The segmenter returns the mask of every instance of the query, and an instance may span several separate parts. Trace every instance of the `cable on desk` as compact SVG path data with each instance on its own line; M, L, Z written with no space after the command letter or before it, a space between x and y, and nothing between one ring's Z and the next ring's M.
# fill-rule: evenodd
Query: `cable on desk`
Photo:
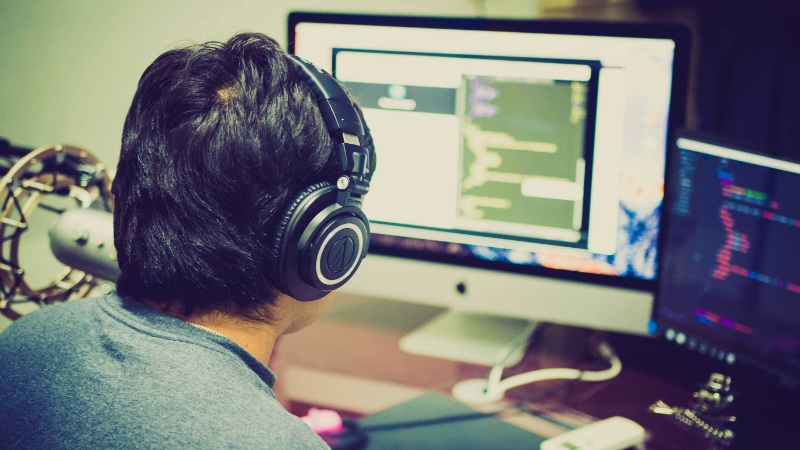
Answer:
M575 379L571 379L569 380L565 380L561 383L541 392L544 395L531 396L519 401L515 405L519 411L538 418L544 420L568 430L575 429L576 426L557 420L549 415L548 413L538 411L530 407L529 404L543 400L555 393L564 389L579 380Z
M601 357L610 364L610 368L599 371L586 371L570 368L555 368L541 369L512 376L506 379L502 379L503 361L493 367L487 379L471 379L460 382L455 385L452 392L455 398L468 403L489 403L497 401L503 398L505 392L513 388L540 381L561 379L597 382L609 380L615 377L621 372L622 366L621 362L609 344L601 340L598 344L597 350Z
M508 412L520 412L516 405L513 405L491 412L484 413L480 412L441 417L403 422L385 424L368 426L363 426L362 429L369 432L378 431L384 431L434 425L464 421L475 420L496 417Z
M620 361L607 342L600 342L598 346L598 350L600 354L610 365L608 369L597 371L585 371L577 369L567 368L558 368L542 369L512 376L501 381L496 381L491 385L487 387L487 390L496 389L504 393L510 389L534 382L558 379L571 379L594 382L610 380L618 375L621 371L622 365Z

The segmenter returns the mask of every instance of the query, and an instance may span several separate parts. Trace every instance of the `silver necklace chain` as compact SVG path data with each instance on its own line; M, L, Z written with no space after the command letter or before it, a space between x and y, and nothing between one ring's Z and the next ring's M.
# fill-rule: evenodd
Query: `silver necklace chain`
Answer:
M195 323L189 322L185 322L192 326L198 329L211 334L223 337L225 337L225 336L218 332L210 328Z

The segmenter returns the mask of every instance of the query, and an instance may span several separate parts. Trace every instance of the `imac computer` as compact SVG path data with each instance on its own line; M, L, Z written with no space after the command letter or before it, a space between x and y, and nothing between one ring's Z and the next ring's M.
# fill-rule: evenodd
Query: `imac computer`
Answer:
M657 270L656 262L666 149L674 127L681 124L684 115L690 35L687 28L674 24L477 19L356 15L295 12L288 17L288 49L332 73L361 104L377 148L377 169L364 205L373 232L368 256L343 290L363 296L412 302L446 308L443 314L400 341L404 350L492 366L507 341L529 331L528 322L540 321L631 333L647 334Z
M729 365L744 366L761 375L762 380L797 390L800 386L800 273L797 263L800 244L800 163L768 156L743 146L697 133L681 131L669 158L661 251L661 268L654 315L660 334L666 339L715 361L724 370Z

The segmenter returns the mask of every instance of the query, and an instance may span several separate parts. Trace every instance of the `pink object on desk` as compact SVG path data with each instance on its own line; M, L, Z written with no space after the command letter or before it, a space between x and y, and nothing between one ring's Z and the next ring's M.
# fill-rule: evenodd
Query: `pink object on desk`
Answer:
M332 410L311 407L305 416L300 418L305 422L318 434L329 434L340 433L344 430L342 420L338 413Z

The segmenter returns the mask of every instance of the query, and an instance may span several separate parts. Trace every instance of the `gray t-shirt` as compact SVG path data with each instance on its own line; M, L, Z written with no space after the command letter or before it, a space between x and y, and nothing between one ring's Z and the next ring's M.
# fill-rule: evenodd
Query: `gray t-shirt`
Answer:
M215 448L328 449L327 445L301 420L284 409L272 391L276 376L251 355L229 339L199 330L180 320L161 313L138 302L112 294L102 297L75 300L45 307L18 320L0 335L0 448Z

